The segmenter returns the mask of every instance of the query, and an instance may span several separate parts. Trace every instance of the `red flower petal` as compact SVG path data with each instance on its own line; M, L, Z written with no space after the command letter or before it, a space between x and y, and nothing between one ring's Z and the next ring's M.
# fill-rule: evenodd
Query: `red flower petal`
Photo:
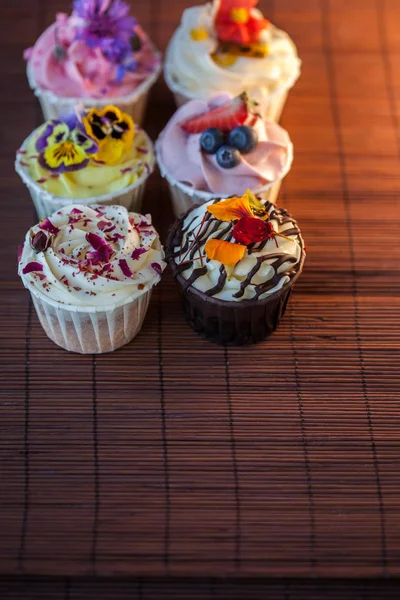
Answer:
M43 271L43 265L37 262L32 261L32 262L27 263L27 265L23 268L22 273L24 274L28 274L32 272Z
M126 277L130 277L132 276L132 272L126 260L127 259L120 259L119 261L119 265L121 269L121 270Z
M48 217L39 222L39 228L53 235L57 235L58 234L60 230L55 226L53 224Z
M147 251L143 248L137 248L132 252L131 257L134 260L138 260L142 254L143 254Z
M151 263L151 266L156 273L161 276L162 274L162 268L160 264L158 263Z
M83 214L83 211L79 210L81 209L73 208L70 212L70 214Z
M87 258L91 260L93 264L108 263L113 253L111 246L104 241L101 237L96 234L90 232L86 234L86 239L90 244L93 247L94 251L87 251Z
M242 244L247 245L254 243L261 242L270 237L273 230L273 228L270 222L263 221L260 219L249 217L243 217L238 221L233 229L232 234L236 241Z
M18 262L21 260L24 247L24 244L20 244L19 243L17 252Z

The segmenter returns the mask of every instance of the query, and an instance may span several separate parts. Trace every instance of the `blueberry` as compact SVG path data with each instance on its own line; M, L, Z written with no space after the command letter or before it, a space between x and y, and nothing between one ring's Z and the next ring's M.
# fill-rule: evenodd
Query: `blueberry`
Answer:
M245 125L241 125L232 130L229 134L228 140L229 144L233 146L243 153L247 153L253 150L256 146L258 142L258 136L255 130L250 127Z
M200 143L201 147L206 153L211 154L215 154L219 148L223 145L225 138L223 133L220 129L216 128L207 128L202 134L200 139Z
M218 150L216 156L217 161L219 165L223 168L229 169L234 167L239 164L241 159L240 152L235 148L231 146L227 145L222 145Z

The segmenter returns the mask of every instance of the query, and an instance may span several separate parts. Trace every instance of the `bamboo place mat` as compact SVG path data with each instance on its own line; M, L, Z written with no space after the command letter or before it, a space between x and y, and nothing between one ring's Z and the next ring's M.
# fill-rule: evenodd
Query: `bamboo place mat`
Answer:
M15 0L2 3L1 67L3 76L1 157L2 237L0 330L2 373L1 400L0 571L3 575L165 577L320 578L376 578L400 575L399 270L400 112L400 8L398 0L281 0L259 2L265 14L294 37L303 61L303 72L287 103L282 123L293 139L296 159L278 200L299 220L308 249L306 266L280 328L269 340L255 347L225 349L199 339L184 322L176 286L168 271L155 291L142 332L133 343L109 355L82 356L65 352L47 340L16 271L16 247L36 218L26 189L13 171L14 151L41 119L38 105L26 83L22 53L54 18L56 10L68 10L68 1ZM133 11L160 48L164 50L186 4L184 0L135 0ZM144 209L151 212L164 240L172 218L167 187L157 173L149 180ZM152 93L145 126L153 140L174 111L172 96L161 80ZM293 595L277 587L276 598L314 598L311 594ZM52 597L78 598L68 590ZM200 595L201 584L192 584Z

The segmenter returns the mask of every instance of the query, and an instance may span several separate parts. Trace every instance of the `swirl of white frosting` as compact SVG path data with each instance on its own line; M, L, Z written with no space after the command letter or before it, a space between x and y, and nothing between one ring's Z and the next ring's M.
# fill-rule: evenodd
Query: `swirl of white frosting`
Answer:
M268 44L268 54L263 58L238 57L232 66L221 67L215 63L211 56L218 46L214 25L214 10L211 3L201 6L197 6L186 9L183 13L181 23L170 42L167 52L165 67L167 79L174 81L182 92L190 96L205 99L221 90L238 96L244 88L253 96L262 101L274 94L290 89L299 76L301 63L295 45L287 33L271 25L262 33L261 42ZM191 30L202 29L207 31L208 37L199 41L194 40L191 35ZM258 10L254 9L255 16L263 17Z
M149 290L158 283L165 267L164 254L157 232L151 224L150 215L141 215L137 213L128 213L125 207L114 205L89 207L81 205L67 206L33 227L27 233L19 262L19 272L25 286L37 293L43 294L55 302L70 306L102 308L122 304L139 296ZM41 251L33 237L41 231L47 236L48 248ZM45 239L41 233L42 248Z
M226 277L222 289L217 293L208 294L214 298L226 301L237 301L248 300L257 298L261 300L279 290L287 283L298 270L304 253L304 244L296 222L284 209L280 209L268 202L265 207L270 217L270 221L275 232L283 234L290 239L285 239L277 236L267 241L248 247L242 259L236 264L230 277ZM184 263L188 266L184 269L179 269L181 275L187 280L191 278L195 270L206 268L206 273L196 278L191 284L197 289L204 293L216 288L220 279L222 266L220 262L204 258L204 246L207 239L215 238L225 241L231 241L231 235L233 224L229 229L229 222L220 221L208 213L206 203L189 212L182 223L182 238L180 246L175 246L173 250L174 262L178 265ZM189 253L184 251L186 245L192 246L195 237L200 243L202 259L199 251L194 252L194 261L189 260ZM241 285L256 266L259 258L263 259L248 285L241 289ZM267 291L261 294L257 294L257 286L271 281L271 285ZM210 217L204 222L205 213ZM272 284L274 277L277 285Z

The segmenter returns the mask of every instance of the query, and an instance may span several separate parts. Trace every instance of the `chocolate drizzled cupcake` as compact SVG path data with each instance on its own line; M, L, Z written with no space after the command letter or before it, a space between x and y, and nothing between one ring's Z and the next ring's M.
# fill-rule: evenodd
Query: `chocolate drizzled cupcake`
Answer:
M207 339L221 344L242 345L260 342L276 329L283 315L294 283L302 271L305 256L304 243L296 222L286 210L277 208L271 203L262 204L249 190L243 197L234 197L195 207L176 221L170 232L167 244L167 256L174 275L181 287L184 307L187 318L194 330Z

